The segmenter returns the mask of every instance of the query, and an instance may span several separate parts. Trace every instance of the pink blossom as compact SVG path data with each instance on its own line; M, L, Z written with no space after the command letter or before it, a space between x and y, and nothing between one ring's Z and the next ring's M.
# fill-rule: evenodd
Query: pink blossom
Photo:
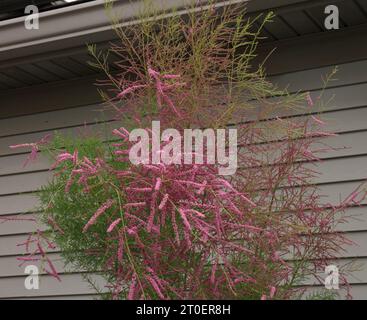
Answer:
M124 243L124 239L122 235L119 237L118 246L117 257L119 262L122 264L123 262L123 255Z
M37 142L33 143L27 143L15 145L8 146L12 149L23 148L31 148L31 152L27 159L26 160L23 166L25 167L30 161L33 161L37 159L37 155L39 150L39 148L41 145L45 145L50 142L49 141L52 135L50 134L47 135L42 138L42 139Z
M121 98L128 94L133 92L139 89L146 87L146 85L133 85L125 89L116 96L119 98Z
M108 233L112 232L115 227L116 227L121 220L121 218L119 218L117 219L111 223L107 230Z
M161 178L157 178L156 184L154 189L155 191L159 191L161 186L162 181Z
M306 99L308 104L310 107L314 106L314 103L310 93L309 91L306 95Z
M179 212L182 218L184 224L188 230L191 230L191 227L188 221L185 213L183 209L179 209Z
M159 210L162 210L165 206L168 200L169 196L168 194L165 194L160 204L159 205Z
M156 281L150 276L147 276L147 279L151 284L155 291L161 299L165 299L164 295L162 294L161 290L158 285Z
M276 292L276 288L273 286L271 286L270 289L270 298L273 298Z
M312 115L311 118L317 123L321 125L325 125L325 122L316 117Z
M94 224L98 218L100 216L115 203L115 201L110 199L100 207L90 219L83 229L83 233L85 233L90 227L90 226Z
M135 272L132 277L130 286L128 296L128 300L133 300L135 295L136 288L137 282L137 277Z

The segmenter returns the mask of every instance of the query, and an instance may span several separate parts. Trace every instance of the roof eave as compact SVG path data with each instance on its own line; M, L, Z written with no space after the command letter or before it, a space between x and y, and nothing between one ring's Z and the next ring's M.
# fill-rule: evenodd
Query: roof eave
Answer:
M105 0L97 0L95 1L81 4L40 13L39 20L39 30L27 30L25 27L25 17L16 18L0 22L0 63L6 61L37 54L44 54L48 52L71 48L76 48L81 45L85 47L85 43L107 41L114 38L114 33L111 26L111 19L105 11ZM115 0L113 8L113 14L117 15L122 25L132 23L139 23L139 13L144 5L144 1ZM165 11L176 8L177 9L183 8L193 2L190 0L159 0L159 8ZM225 5L229 1L218 1L218 5ZM233 2L247 2L250 0L238 0Z
M27 30L25 27L25 17L16 18L0 22L0 65L3 66L16 64L18 60L37 55L46 55L53 52L82 48L85 50L85 44L90 42L97 43L112 40L115 36L111 26L111 20L106 13L104 0L96 0L96 1L78 4L68 7L53 10L40 13L39 23L41 27L37 30ZM139 13L144 4L144 0L114 0L114 8L113 13L119 17L122 25L132 23L139 23ZM284 6L310 3L310 0L277 0L271 2L267 0L219 0L215 1L217 6L223 6L233 3L248 3L248 11L253 12L269 9L273 6ZM192 4L192 0L156 0L158 8L167 11L174 8L183 14L187 12L184 8ZM204 5L209 1L201 0Z

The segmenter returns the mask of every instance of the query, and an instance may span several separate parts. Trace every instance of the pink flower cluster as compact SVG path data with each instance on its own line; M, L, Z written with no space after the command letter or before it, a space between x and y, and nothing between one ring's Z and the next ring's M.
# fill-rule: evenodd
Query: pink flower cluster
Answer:
M125 128L115 129L112 133L119 141L113 144L112 154L91 159L80 156L78 150L58 154L52 167L58 175L65 172L69 175L64 190L67 194L73 186L82 186L81 197L96 187L105 190L108 195L100 204L96 212L86 212L86 220L80 231L85 237L94 237L97 230L104 230L97 235L106 240L104 249L86 253L108 258L102 267L108 276L110 289L114 298L145 299L190 299L245 298L266 299L289 298L295 290L293 286L300 272L317 277L318 272L349 242L344 236L334 231L334 226L345 221L338 216L349 206L359 205L367 194L357 190L339 205L321 204L319 190L310 182L318 173L309 166L320 161L317 153L328 149L314 149L319 139L333 135L318 128L324 122L312 115L308 120L295 122L279 118L271 121L283 129L279 136L267 136L269 127L262 128L255 123L239 124L239 145L242 149L239 158L239 169L234 177L224 178L218 175L218 168L215 164L188 165L144 164L132 165L127 157L133 144L129 142L129 131ZM182 119L183 114L172 97L175 90L186 86L179 75L161 73L149 67L147 73L149 77L147 83L135 82L125 88L117 95L117 99L123 99L153 84L161 117ZM28 258L33 259L35 255L46 255L40 241L47 241L39 231L36 240L29 239L24 245L34 241L37 248ZM52 218L48 223L53 231L67 237L65 230ZM26 144L12 147L32 147L32 159L46 140L33 144ZM53 266L49 263L52 275L58 276ZM308 95L306 99L311 107L314 103ZM184 130L184 124L178 130Z
M37 159L37 155L39 151L40 146L45 145L49 142L51 138L51 134L45 135L42 139L37 142L33 143L27 143L15 145L8 146L12 149L23 148L31 148L31 152L24 164L25 167L29 162L34 161Z

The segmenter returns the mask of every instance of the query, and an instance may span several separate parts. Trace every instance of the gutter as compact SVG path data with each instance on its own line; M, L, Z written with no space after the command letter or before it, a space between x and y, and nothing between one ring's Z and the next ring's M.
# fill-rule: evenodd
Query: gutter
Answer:
M40 30L27 30L24 25L25 17L21 17L0 22L0 68L8 67L33 58L38 55L43 56L54 53L60 55L62 51L69 50L85 50L86 43L96 43L107 42L116 38L104 6L105 0L97 0L39 13ZM139 12L143 6L144 0L114 0L113 14L120 18L121 26L129 24L139 23ZM225 6L231 3L248 3L248 11L253 12L265 10L272 6L284 6L314 2L314 0L273 0L270 5L268 0L235 0L225 1L216 1L216 6ZM153 0L155 4L164 11L168 11L172 9L177 9L181 15L188 11L183 9L192 3L192 0ZM208 2L203 0L204 5Z
M114 39L115 35L112 29L110 19L107 15L104 5L105 0L98 0L39 13L39 24L40 28L37 30L26 30L24 24L26 17L21 17L4 21L0 21L0 62L31 55L81 46L85 48L85 44L89 42L97 42L108 41ZM121 26L132 23L139 23L138 16L140 11L143 7L144 1L118 0L114 0L113 10L113 14L118 16L121 22ZM155 0L154 3L164 11L172 9L178 9L190 4L192 0ZM228 1L220 1L217 5L223 5ZM234 1L237 2L247 2L248 0Z

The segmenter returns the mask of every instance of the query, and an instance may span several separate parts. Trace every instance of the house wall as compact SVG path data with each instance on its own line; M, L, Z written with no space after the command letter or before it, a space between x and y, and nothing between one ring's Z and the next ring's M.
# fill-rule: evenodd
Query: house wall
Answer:
M33 222L22 221L1 223L1 218L27 218L37 216L37 200L34 193L51 175L47 168L48 162L45 158L24 168L23 163L27 156L22 149L9 149L9 145L25 142L35 141L56 129L61 132L78 134L80 130L89 125L91 130L97 126L96 121L104 119L100 112L99 97L90 79L75 81L70 81L29 89L14 90L0 95L1 106L0 133L0 299L7 298L33 298L74 299L90 299L95 297L95 293L84 279L82 273L66 272L57 250L49 256L54 262L57 270L61 272L62 283L45 274L40 279L40 290L27 291L24 286L25 275L23 270L27 264L20 268L16 258L24 252L23 248L16 245L26 240L26 233L34 230L35 226ZM13 117L3 117L12 113ZM54 111L45 112L50 109Z
M34 192L50 179L47 160L43 159L26 167L21 166L27 156L21 149L8 149L9 145L35 141L54 130L76 134L86 125L91 130L106 129L119 125L112 121L112 115L108 112L101 113L102 106L92 84L93 78L76 81L60 83L6 92L0 96L0 217L4 218L19 215L29 217L37 214L37 202ZM325 62L309 64L304 56L297 64L293 63L291 69L281 54L274 57L275 64L269 64L270 80L282 87L288 86L290 91L310 91L313 96L317 95L323 86L321 78L331 71L332 66L325 66L337 61L339 65L338 80L331 82L324 94L325 101L334 96L333 100L326 108L322 118L328 121L327 128L336 132L339 136L326 139L328 143L341 150L330 152L320 164L319 170L323 174L316 180L328 202L335 203L341 198L345 196L367 178L367 60L363 57L340 56L336 53L331 59L314 59L318 51L313 51L310 60ZM9 222L0 224L0 298L69 298L96 298L94 292L82 278L82 273L77 273L64 269L57 250L51 255L61 273L62 283L47 275L42 276L40 290L27 291L24 287L24 267L19 269L16 257L24 251L17 244L25 240L26 233L33 230L34 226L30 223ZM353 220L340 228L357 245L347 248L336 263L343 263L354 260L360 264L360 269L354 272L350 280L354 298L367 299L367 219L367 206L349 208L348 213L358 216L358 220ZM292 56L289 49L284 53L284 57ZM96 120L107 122L96 124Z

